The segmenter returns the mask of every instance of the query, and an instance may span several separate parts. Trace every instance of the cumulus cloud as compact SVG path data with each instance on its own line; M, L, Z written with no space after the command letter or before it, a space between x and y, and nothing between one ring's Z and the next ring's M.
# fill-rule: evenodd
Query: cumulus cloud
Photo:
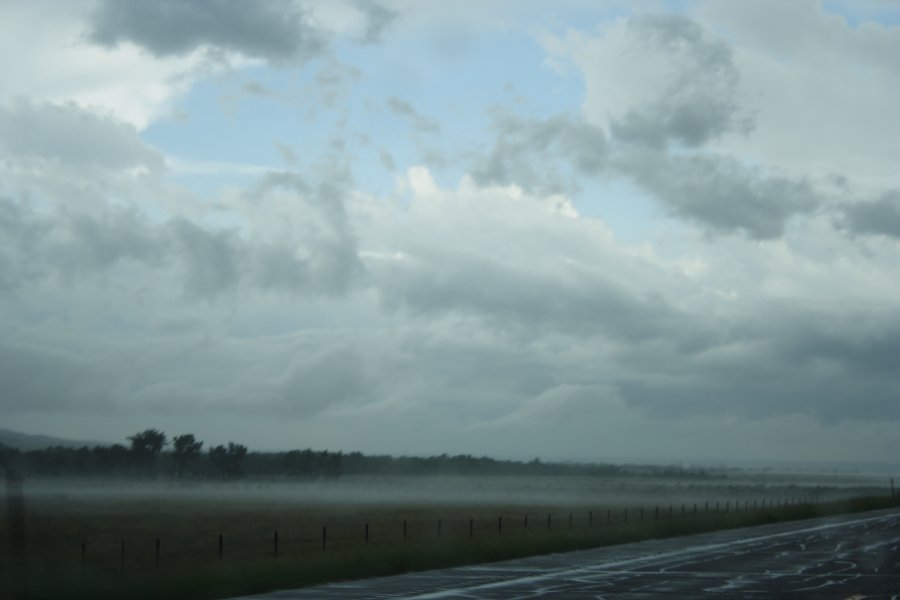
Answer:
M691 147L699 146L730 131L747 131L751 123L738 104L736 92L738 77L729 46L686 17L675 15L652 15L617 21L594 36L572 31L562 38L546 37L545 44L553 53L570 57L583 72L586 84L585 115L589 122L607 129L618 141L658 146L672 142Z
M304 220L300 237L283 232L270 239L265 231L249 231L212 225L199 220L178 216L163 222L153 222L132 206L88 211L64 207L35 210L24 203L7 198L0 198L0 229L9 233L0 244L0 263L10 266L0 281L8 289L26 286L36 281L56 278L62 281L70 281L76 276L101 276L122 263L136 265L164 278L177 273L184 291L188 296L211 298L235 291L238 287L314 295L342 293L360 281L363 273L354 235L344 216L342 191L331 183L310 187L290 174L272 174L263 178L250 196L238 200L239 206L276 197L273 202L290 203L294 218Z
M0 107L0 150L9 160L18 161L39 160L74 168L92 167L113 170L138 169L157 171L163 170L165 162L162 154L141 140L135 128L118 120L72 104L59 104L19 100Z
M730 156L703 154L668 154L656 152L625 152L616 162L618 169L650 192L674 215L691 220L715 232L726 233L740 231L754 238L767 239L780 237L789 218L795 215L809 213L822 202L813 188L807 181L770 174L759 168L746 166Z
M470 170L472 176L478 183L503 185L514 184L541 193L564 191L572 187L571 179L566 175L573 171L579 175L596 176L602 174L607 162L608 149L607 138L602 129L585 122L577 116L559 115L546 118L526 118L504 111L495 112L494 129L495 138L493 146L487 156L479 156Z
M98 4L92 16L89 37L95 43L111 47L128 40L157 56L189 54L202 46L237 52L245 56L278 62L304 61L324 51L327 41L325 34L313 25L302 8L294 2L265 1L253 3L252 7L236 0L202 0L198 1L170 0L148 3L135 0L104 0Z

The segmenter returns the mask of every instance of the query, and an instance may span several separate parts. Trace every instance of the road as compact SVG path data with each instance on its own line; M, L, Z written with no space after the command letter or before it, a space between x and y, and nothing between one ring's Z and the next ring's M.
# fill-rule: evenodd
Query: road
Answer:
M652 598L792 598L827 599L900 598L900 510L881 511L726 531L471 566L363 580L250 596L255 600L381 600L385 599L432 600L466 599L471 600L549 598L634 600Z

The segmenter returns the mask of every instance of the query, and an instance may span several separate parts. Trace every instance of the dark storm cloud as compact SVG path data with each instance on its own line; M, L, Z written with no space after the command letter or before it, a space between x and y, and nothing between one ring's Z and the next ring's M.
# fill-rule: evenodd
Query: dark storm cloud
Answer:
M163 170L165 162L163 156L142 141L134 127L71 104L59 105L22 100L0 107L0 152L15 161L32 160L49 161L76 168L93 167L108 169L125 169L139 167L152 171Z
M735 320L732 336L728 343L694 355L649 353L639 347L629 347L618 357L629 376L623 378L620 387L626 400L649 411L668 416L691 414L733 414L760 420L775 415L805 414L825 423L900 419L900 406L896 401L900 386L896 373L896 358L900 349L900 314L893 312L819 312L782 304L770 303L766 312Z
M596 336L635 343L654 340L663 340L685 352L696 352L714 343L719 337L718 324L709 320L700 320L672 306L661 295L637 294L595 273L579 273L565 269L560 272L552 272L529 264L512 265L493 260L486 256L467 253L463 250L433 252L420 249L414 253L420 259L415 262L402 261L376 274L379 289L389 306L404 306L416 313L435 314L458 312L477 316L492 328L531 332L532 336L553 332L579 337Z
M313 357L305 357L303 361L293 366L279 387L282 395L280 404L283 410L291 415L308 416L318 413L330 407L350 404L368 399L373 384L372 377L367 373L365 361L357 352L344 348L330 348Z
M99 45L113 46L130 41L157 56L188 54L202 45L238 52L249 57L265 59L278 63L307 60L323 52L327 44L327 35L310 23L308 16L296 3L277 0L260 0L248 3L241 0L155 0L151 2L140 0L102 0L92 15L89 38Z
M693 221L714 232L725 233L740 231L755 239L770 239L780 237L783 233L786 222L791 216L811 212L820 202L810 184L805 181L768 174L760 169L747 166L728 156L705 154L684 155L650 151L646 152L627 152L617 160L616 168L655 196L672 214Z
M571 186L564 173L570 169L581 175L595 176L600 174L606 165L608 150L607 139L602 129L593 126L576 117L563 115L542 119L531 119L504 112L498 112L495 116L494 128L496 133L493 147L488 155L479 157L471 170L472 177L480 184L519 185L526 189L544 193L561 191Z
M186 290L190 293L199 296L214 296L235 287L238 283L240 275L240 262L243 249L234 233L227 231L210 231L180 217L172 221L167 228L178 249L180 258L185 270L184 279Z
M900 191L892 190L883 194L876 201L860 202L844 207L842 216L839 225L855 233L887 236L900 239Z
M692 147L700 146L730 130L748 130L750 125L748 119L739 117L735 94L738 72L732 60L730 47L722 41L711 39L698 24L682 16L668 15L664 16L647 16L630 20L627 26L635 43L665 55L678 68L658 98L645 105L640 105L621 116L611 119L610 132L619 141L657 146L673 141ZM628 61L627 53L621 58Z
M90 358L52 348L5 341L0 343L0 407L6 410L24 410L50 412L72 408L83 410L104 404L109 398L110 375L97 371Z

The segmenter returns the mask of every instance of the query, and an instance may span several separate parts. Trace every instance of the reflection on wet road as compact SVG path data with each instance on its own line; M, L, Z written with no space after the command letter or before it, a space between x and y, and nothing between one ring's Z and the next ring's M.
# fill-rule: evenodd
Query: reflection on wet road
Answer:
M257 600L366 599L525 599L529 598L622 599L701 597L708 598L900 598L900 511L893 510L765 526L522 559L489 564L349 582L252 596Z

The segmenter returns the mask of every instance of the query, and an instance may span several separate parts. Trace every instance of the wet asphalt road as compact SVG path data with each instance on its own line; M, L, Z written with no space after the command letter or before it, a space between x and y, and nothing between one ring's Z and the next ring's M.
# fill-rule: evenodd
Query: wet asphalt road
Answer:
M522 559L475 566L439 570L349 582L250 596L256 600L419 599L504 600L542 598L634 600L652 598L792 598L827 599L900 598L900 510L891 510L765 526Z

